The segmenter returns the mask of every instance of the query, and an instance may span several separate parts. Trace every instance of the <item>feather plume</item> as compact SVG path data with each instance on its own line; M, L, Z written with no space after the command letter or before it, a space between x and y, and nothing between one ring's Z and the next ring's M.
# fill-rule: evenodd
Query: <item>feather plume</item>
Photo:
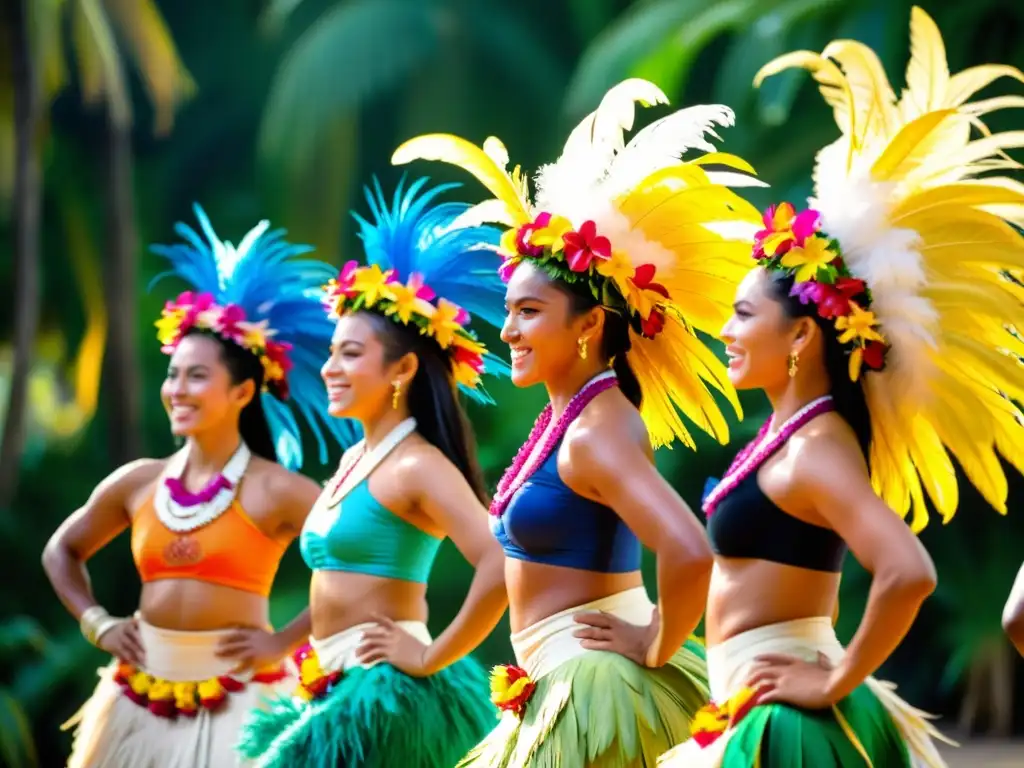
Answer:
M844 135L817 154L811 205L822 213L823 230L838 240L848 268L871 287L873 309L892 348L884 371L866 375L864 385L875 433L869 462L875 489L900 515L912 511L912 527L918 531L927 523L926 494L946 522L953 516L959 499L950 457L954 457L993 508L1005 513L1007 483L997 456L1022 461L1017 445L1024 444L1024 423L1009 399L1023 396L1020 356L1024 343L1006 328L1024 328L1024 310L1019 289L1004 274L1024 272L1024 184L991 173L1022 167L1005 150L1024 147L1024 131L991 133L979 118L998 109L1024 106L1022 96L1000 96L970 104L970 96L999 77L1024 78L1017 68L987 64L950 76L943 41L931 17L915 6L911 20L911 54L904 88L898 105L875 55L861 44L848 41L831 42L820 55L798 51L766 64L757 80L795 65L813 71ZM972 140L971 126L982 134Z
M463 203L437 203L436 199L445 192L459 188L460 184L442 184L426 190L429 179L421 177L406 188L404 180L399 183L389 204L377 179L364 192L371 214L368 219L354 213L368 263L378 265L383 270L394 269L400 280L405 281L413 274L421 275L425 284L438 295L462 307L473 316L496 328L504 322L504 286L497 272L502 260L496 251L501 231L491 226L464 227L456 224L472 207ZM508 364L493 355L488 355L485 371L492 375L506 375L510 372ZM487 403L493 402L484 389L460 388L470 398Z
M353 422L329 417L327 397L319 373L324 350L328 347L334 329L320 305L320 287L335 274L334 268L322 262L297 257L314 250L309 246L286 243L283 230L268 231L270 222L262 221L245 235L237 247L218 237L204 210L197 204L192 206L203 236L182 222L174 230L187 242L170 245L152 245L150 251L169 260L172 269L155 277L149 288L171 274L187 282L194 292L211 293L218 305L235 304L242 308L249 322L264 322L274 331L273 340L293 345L289 354L294 366L288 374L290 397L287 405L266 391L260 396L281 464L295 471L305 464L297 414L301 416L318 444L320 464L328 462L327 439L332 438L344 448L358 440L359 433Z

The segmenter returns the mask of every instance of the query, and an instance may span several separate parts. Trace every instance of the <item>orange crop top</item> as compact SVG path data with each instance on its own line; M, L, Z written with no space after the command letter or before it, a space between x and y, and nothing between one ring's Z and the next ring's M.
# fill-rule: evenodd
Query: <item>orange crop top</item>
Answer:
M177 533L169 529L157 518L151 495L137 512L132 522L131 543L133 558L143 583L164 579L191 579L234 588L267 597L286 547L265 535L245 513L236 499L225 512L208 524L193 531Z

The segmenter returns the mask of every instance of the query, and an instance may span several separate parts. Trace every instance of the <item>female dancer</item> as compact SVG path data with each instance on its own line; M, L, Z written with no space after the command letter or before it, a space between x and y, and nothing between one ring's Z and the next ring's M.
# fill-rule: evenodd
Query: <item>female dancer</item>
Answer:
M154 247L194 289L168 304L156 326L171 363L160 393L175 436L186 439L184 447L169 459L142 459L119 468L98 486L86 503L62 524L44 549L43 565L61 601L79 620L86 639L115 657L79 714L71 768L217 768L235 764L232 750L243 715L286 677L281 661L309 630L308 611L277 633L269 625L268 597L280 559L298 533L319 490L317 484L278 465L278 459L296 469L302 462L295 418L282 401L291 383L291 397L305 415L327 406L325 393L313 384L312 349L328 343L332 329L307 291L325 278L317 262L290 258L309 249L288 244L263 221L235 247L217 239L203 210L194 208L209 244L184 224L178 227L188 244ZM129 526L133 555L143 584L137 616L111 618L93 596L84 563ZM327 459L319 424L309 421L321 444L321 463ZM345 431L330 429L341 440Z
M358 419L366 439L346 452L336 477L327 484L301 535L302 554L311 571L311 644L300 651L301 686L295 699L280 699L269 712L254 712L244 730L240 751L259 766L450 768L494 723L494 709L486 702L487 680L483 668L467 656L494 628L507 607L500 549L488 534L483 484L469 425L457 399L457 384L477 400L488 400L479 389L485 350L468 329L469 310L495 325L500 321L501 280L480 283L479 274L493 274L499 260L494 248L480 248L481 241L498 239L494 230L452 228L452 221L468 206L432 203L450 184L421 193L427 179L421 179L404 192L400 186L390 207L379 188L367 196L374 222L357 217L369 267L351 261L327 287L329 310L338 320L323 373L332 416ZM432 641L427 626L426 584L437 550L447 535L477 571L463 606L448 628ZM500 362L490 359L487 368L501 371Z
M651 448L679 438L694 446L674 406L679 405L698 425L724 442L727 426L704 382L708 381L739 408L723 367L690 329L714 327L715 317L725 317L728 299L748 255L757 212L700 168L708 161L753 171L737 158L717 154L681 164L679 136L710 150L703 136L713 123L730 124L732 115L725 107L698 107L669 116L637 135L621 153L621 125L632 125L633 102L666 103L663 93L645 81L628 81L613 89L570 138L560 161L538 174L538 202L530 210L518 168L511 177L502 169L508 157L497 138L488 139L483 151L451 135L419 137L396 150L394 163L421 157L455 162L481 179L496 197L469 214L515 225L503 240L507 313L501 337L512 347L512 377L517 387L544 383L551 399L500 485L491 507L493 529L506 554L505 571L511 607L512 643L518 666L497 667L492 677L492 698L506 713L496 730L461 763L474 766L650 766L667 746L689 734L689 718L708 700L701 647L688 639L702 615L712 557L699 522L654 467ZM657 553L659 607L655 609L644 588L640 572L641 542ZM607 626L620 627L619 644L604 643L596 633ZM747 238L715 232L746 222Z
M766 65L759 78L795 64L815 70L840 124L857 128L817 155L815 209L798 214L786 203L769 211L753 252L759 264L737 290L734 314L724 328L730 377L738 388L763 388L770 400L774 415L704 502L715 559L706 617L709 674L713 703L695 720L694 739L665 756L664 766L942 766L933 742L939 734L887 686L870 677L900 643L936 582L933 563L900 516L913 509L913 530L927 523L922 487L946 520L955 512L958 493L950 453L991 503L1005 511L1007 485L996 454L1021 443L1024 433L1013 399L1024 397L1016 361L1024 347L1006 328L1023 326L1024 315L999 270L1024 267L1024 239L999 217L1024 214L1024 191L1002 178L964 180L991 166L1009 134L969 144L969 125L980 113L963 101L1006 68L981 69L949 79L936 26L923 12L914 8L911 29L914 56L903 97L898 103L880 71L865 72L874 54L858 42L833 43L826 49L847 71L812 53L791 54ZM846 548L874 575L864 616L847 649L838 643L830 622ZM878 86L867 91L852 89L854 81Z

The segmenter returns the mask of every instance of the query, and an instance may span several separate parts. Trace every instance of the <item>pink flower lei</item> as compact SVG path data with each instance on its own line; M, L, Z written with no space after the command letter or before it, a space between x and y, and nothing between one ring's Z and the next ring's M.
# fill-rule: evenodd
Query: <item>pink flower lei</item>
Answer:
M513 497L532 475L547 459L564 436L568 428L590 402L601 393L619 384L614 372L608 371L590 380L572 399L552 429L548 431L553 414L551 403L547 404L538 417L527 440L518 451L512 463L503 474L489 508L490 515L501 517Z

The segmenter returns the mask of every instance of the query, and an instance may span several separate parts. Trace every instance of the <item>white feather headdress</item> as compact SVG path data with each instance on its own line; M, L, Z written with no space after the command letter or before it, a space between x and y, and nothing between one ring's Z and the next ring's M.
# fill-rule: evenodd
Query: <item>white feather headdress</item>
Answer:
M497 138L489 137L480 148L458 137L438 134L416 137L396 149L391 162L402 165L416 159L440 160L462 167L481 181L494 197L471 208L457 223L499 222L510 228L501 242L506 270L530 257L551 273L572 281L587 279L596 298L612 308L625 310L631 321L631 348L627 355L644 392L642 411L654 445L669 445L677 437L692 447L694 442L676 409L723 443L729 439L726 421L708 386L724 394L739 415L740 405L720 360L697 338L696 330L717 334L731 311L734 289L750 267L750 245L760 217L756 210L728 187L761 185L750 166L738 157L713 151L714 126L731 126L735 116L726 106L710 105L680 110L649 125L626 144L623 133L633 127L636 103L646 106L669 103L654 84L632 78L610 89L596 110L573 129L558 160L541 168L536 176L536 198L531 204L527 181L518 166L509 174L507 150ZM695 149L705 153L687 161L682 158Z
M821 213L821 229L838 242L847 269L870 288L873 310L891 348L884 370L863 377L873 428L870 467L875 488L886 502L903 515L913 509L912 527L919 531L928 521L924 492L947 522L958 506L958 491L952 459L956 458L973 484L998 511L1006 513L1007 482L998 454L1024 473L1024 421L1013 401L1024 401L1024 345L1017 331L1024 328L1024 291L1007 276L1024 270L1024 185L1003 176L985 176L988 172L1022 168L1002 150L1024 146L1024 131L992 134L980 118L996 109L1024 106L1024 96L1005 96L967 103L977 91L1004 75L1024 82L1017 68L985 64L951 76L940 32L929 15L915 6L911 18L911 59L906 72L907 86L898 100L875 53L856 41L840 40L830 43L820 55L801 50L772 60L758 74L754 82L793 66L811 71L841 130L841 137L818 153L814 173L815 191L809 205Z

